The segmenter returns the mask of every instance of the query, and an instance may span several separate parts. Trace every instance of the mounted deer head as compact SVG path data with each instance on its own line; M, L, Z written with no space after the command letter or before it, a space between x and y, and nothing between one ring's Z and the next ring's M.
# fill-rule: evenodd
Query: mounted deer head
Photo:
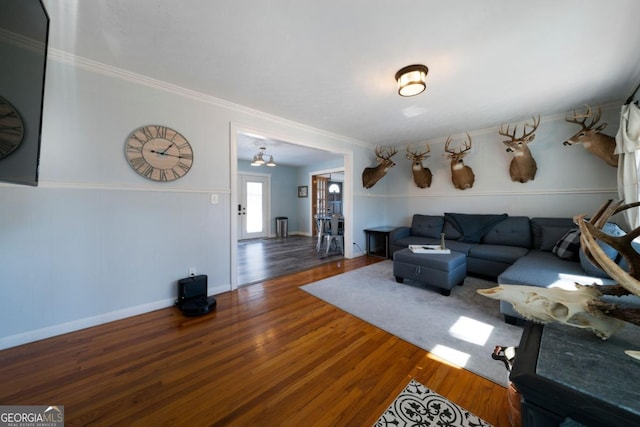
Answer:
M516 138L517 125L514 126L512 134L510 131L510 124L505 130L503 125L498 132L499 134L510 138L510 141L502 141L507 146L506 151L512 153L513 157L511 161L509 171L512 181L523 183L534 179L537 171L537 165L528 146L529 143L535 139L535 133L540 122L540 115L538 118L532 117L532 124L526 122L523 126L522 136ZM527 133L527 127L531 128Z
M450 135L446 140L444 149L447 154L446 155L451 161L450 167L451 169L451 176L452 182L455 188L462 190L470 188L473 186L475 180L475 176L472 169L468 166L465 165L463 159L472 146L472 141L470 135L467 133L468 142L465 142L465 148L459 147L456 149L450 149L450 145L452 141Z
M362 175L363 187L368 189L374 186L382 177L386 175L388 169L396 165L390 158L397 153L397 148L388 149L377 147L375 151L378 164L376 167L368 167L364 169Z
M597 114L594 114L590 106L586 104L586 112L583 114L577 114L574 109L574 115L565 119L568 122L579 124L582 128L581 130L567 140L563 142L563 145L568 146L579 143L582 143L585 149L591 153L603 159L609 165L613 167L618 167L618 155L613 153L616 147L615 138L604 134L600 133L607 125L607 123L603 123L596 127L601 117L601 109L599 106ZM590 124L584 123L590 118L591 120Z
M419 188L425 188L430 187L432 180L432 173L429 168L423 166L422 161L425 159L430 157L430 147L428 143L424 152L412 151L407 146L407 151L406 158L412 161L412 170L414 182Z

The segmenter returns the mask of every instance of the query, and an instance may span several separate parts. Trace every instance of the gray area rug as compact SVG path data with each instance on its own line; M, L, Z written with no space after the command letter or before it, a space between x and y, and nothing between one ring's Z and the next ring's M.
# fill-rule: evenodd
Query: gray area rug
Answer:
M476 289L495 287L496 283L473 277L466 277L464 285L453 288L450 297L442 296L438 289L424 286L408 280L403 284L396 283L392 273L392 261L384 261L349 272L303 286L303 290L359 318L428 351L451 364L468 370L506 387L508 379L508 373L503 363L491 359L491 355L496 345L515 346L519 344L522 328L505 323L499 312L499 302L477 294Z
M374 427L385 427L389 426L398 427L420 426L427 427L490 427L491 425L468 411L427 388L415 380L411 380L409 383L374 425Z

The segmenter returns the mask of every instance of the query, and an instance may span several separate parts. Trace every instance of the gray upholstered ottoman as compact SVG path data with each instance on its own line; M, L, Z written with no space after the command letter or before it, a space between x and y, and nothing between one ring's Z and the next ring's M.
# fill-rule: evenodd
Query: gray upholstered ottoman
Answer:
M441 295L449 296L452 288L457 285L462 285L466 276L466 257L463 253L453 252L446 254L434 254L414 253L407 248L395 252L393 256L393 273L398 283L403 283L404 279L408 279L423 283L440 288Z

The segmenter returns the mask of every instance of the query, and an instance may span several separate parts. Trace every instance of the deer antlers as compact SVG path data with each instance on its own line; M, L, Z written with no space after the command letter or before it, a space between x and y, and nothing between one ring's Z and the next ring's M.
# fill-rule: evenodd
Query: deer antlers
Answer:
M601 268L618 284L598 287L602 295L622 296L630 294L640 296L640 254L633 248L632 241L640 235L640 227L633 230L625 235L616 237L608 235L601 230L611 216L627 209L640 206L639 202L624 205L623 201L615 202L609 199L587 223L584 214L575 216L574 220L579 226L581 233L581 244L588 259ZM599 316L606 316L619 319L640 326L640 309L628 307L600 299L594 299L588 303L588 310ZM595 240L600 240L614 248L625 258L629 267L628 273L607 256ZM640 351L625 350L625 354L640 360Z
M397 148L393 147L394 148L376 147L375 152L375 154L379 161L382 160L388 160L398 152Z
M512 134L510 131L510 124L508 124L506 129L504 129L504 124L499 128L498 134L503 136L508 137L512 140L510 142L520 141L523 142L528 142L534 138L534 134L538 127L540 122L540 116L538 115L537 119L534 117L532 117L532 123L527 122L523 125L523 129L522 136L517 139L515 135L517 130L517 125L514 126ZM527 127L532 129L527 133Z
M574 113L572 117L565 117L565 121L578 124L582 126L583 130L588 130L592 129L594 125L598 123L601 117L602 110L600 106L598 106L598 113L596 114L593 113L591 107L585 103L586 109L586 114L577 114L575 110L573 111ZM586 126L586 120L590 118L592 119L590 124ZM582 120L578 119L582 118Z
M472 140L469 134L470 133L466 133L468 141L469 142L465 141L465 148L459 147L455 149L450 149L450 144L452 141L451 136L448 136L445 142L445 146L444 148L445 152L449 153L449 158L456 156L463 157L467 151L471 149L472 145Z
M425 152L411 151L409 146L408 145L406 150L407 152L406 158L410 160L422 160L426 158L429 154L431 150L430 146L431 145L427 144L427 148Z
M640 255L632 246L633 240L640 235L640 228L635 229L625 235L616 237L604 233L601 229L613 215L628 209L640 206L639 202L624 205L622 201L615 202L608 200L591 219L589 222L585 221L585 215L579 215L573 218L581 230L581 244L583 245L585 254L590 261L599 266L624 289L629 293L640 296ZM629 266L629 273L624 270L607 256L596 242L596 238L614 248L626 259Z

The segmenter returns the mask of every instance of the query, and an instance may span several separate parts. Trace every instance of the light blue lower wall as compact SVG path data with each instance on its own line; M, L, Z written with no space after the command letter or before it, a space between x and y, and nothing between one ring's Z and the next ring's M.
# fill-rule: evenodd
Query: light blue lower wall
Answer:
M8 187L0 189L0 204L3 208L3 221L0 227L2 260L0 270L5 308L0 311L0 344L9 344L26 333L28 338L42 338L43 329L54 327L55 332L66 332L65 328L75 329L101 322L96 319L115 313L132 314L172 304L176 294L176 281L187 276L190 265L209 275L209 286L211 290L228 288L229 250L218 251L219 242L229 242L229 228L216 226L208 219L215 216L228 223L229 211L219 209L228 202L228 195L217 205L209 204L209 193L189 192L167 192L105 188L66 188L47 186L39 188ZM217 260L210 259L216 252Z

